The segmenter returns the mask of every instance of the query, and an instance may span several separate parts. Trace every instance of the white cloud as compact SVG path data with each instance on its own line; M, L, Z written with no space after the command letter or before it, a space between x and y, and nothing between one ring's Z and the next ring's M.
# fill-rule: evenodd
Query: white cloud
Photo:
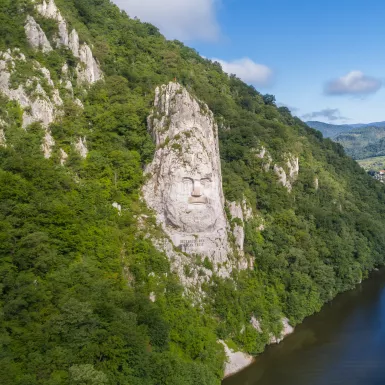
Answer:
M228 62L223 60L217 59L211 59L220 63L224 71L230 74L234 74L241 79L247 83L260 86L266 86L270 84L272 80L273 73L271 69L264 65L256 63L252 60L248 58L240 59Z
M349 118L342 116L339 109L337 108L331 109L333 108L325 108L325 109L308 113L304 115L302 115L302 119L307 120L315 120L313 119L321 118L329 121L329 122L333 121L342 120L349 120Z
M142 21L151 23L158 27L165 36L170 39L176 39L185 41L192 40L216 40L219 35L219 26L216 17L216 5L221 0L162 0L113 0L116 4L127 12L130 17L138 17Z
M361 95L374 93L378 91L382 86L381 80L371 77L367 76L360 71L351 71L346 75L328 82L325 86L325 93L329 95L343 95L347 94L354 95Z

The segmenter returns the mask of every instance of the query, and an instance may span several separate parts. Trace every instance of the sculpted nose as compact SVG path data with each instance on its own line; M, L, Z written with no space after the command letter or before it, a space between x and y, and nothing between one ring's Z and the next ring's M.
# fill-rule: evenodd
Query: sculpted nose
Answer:
M194 181L192 196L195 197L200 197L202 195L201 190L201 185L200 181Z

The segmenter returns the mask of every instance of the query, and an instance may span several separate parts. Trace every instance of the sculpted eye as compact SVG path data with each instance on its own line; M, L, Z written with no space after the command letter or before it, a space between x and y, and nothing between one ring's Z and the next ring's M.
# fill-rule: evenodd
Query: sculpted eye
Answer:
M184 193L190 193L192 189L193 183L193 181L189 178L183 178L182 182L183 186L183 189Z
M204 179L200 179L202 180L200 181L203 186L209 185L211 182L212 181L208 178L202 178Z

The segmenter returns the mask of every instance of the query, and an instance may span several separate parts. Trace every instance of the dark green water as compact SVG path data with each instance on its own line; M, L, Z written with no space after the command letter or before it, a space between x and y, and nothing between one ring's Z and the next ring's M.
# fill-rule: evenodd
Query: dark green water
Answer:
M371 278L360 285L354 290L340 295L332 302L326 305L321 312L307 319L297 327L295 332L278 345L268 347L265 353L259 356L254 364L242 372L223 381L223 385L385 385L385 270L371 274Z

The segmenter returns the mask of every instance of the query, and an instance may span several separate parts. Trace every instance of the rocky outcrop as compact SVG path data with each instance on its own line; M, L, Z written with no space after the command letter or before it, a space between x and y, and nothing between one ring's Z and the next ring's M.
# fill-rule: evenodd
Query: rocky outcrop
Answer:
M149 129L157 145L153 162L146 168L147 182L142 190L146 204L156 212L157 220L176 248L186 254L168 253L169 258L174 260L173 267L182 277L185 264L192 265L186 255L198 255L208 258L213 267L213 272L226 278L232 270L231 253L227 237L228 225L225 215L217 131L217 126L212 113L205 104L195 99L181 85L172 82L156 89L154 110L148 121Z
M279 183L280 183L285 187L287 188L290 193L292 189L292 185L296 180L298 176L299 170L299 158L291 155L290 154L286 163L287 171L287 173L284 168L277 165L274 165L274 171L278 177Z
M6 141L6 139L4 131L1 127L0 130L0 145L1 147L5 147L7 146Z
M253 218L253 213L251 208L247 204L246 200L244 198L241 203L235 202L227 202L227 206L232 220L232 232L234 236L236 247L238 252L238 256L241 257L238 261L240 269L247 269L250 264L244 257L244 248L245 232L244 227L246 222Z
M26 23L24 27L28 42L32 47L36 49L41 49L45 53L52 51L51 45L46 36L44 32L39 25L32 16L27 16Z
M151 292L149 296L149 300L154 303L156 300L156 294L153 292Z
M272 162L272 158L270 154L268 153L267 149L263 146L262 146L260 151L255 154L257 158L263 159L264 160L263 167L264 171L267 172L271 169L270 168Z
M86 158L88 153L88 150L86 146L86 139L85 137L83 138L80 137L78 141L75 144L75 148L79 154L82 158Z
M112 205L118 212L119 215L121 215L122 210L122 206L116 202L115 201Z
M270 337L270 344L275 344L275 343L279 344L283 339L294 332L294 328L290 325L289 320L286 318L282 318L281 323L282 321L282 330L280 336L276 336L272 335Z
M225 366L224 377L228 377L240 371L250 365L254 361L253 357L245 353L241 352L236 352L229 348L225 342L221 340L217 341L222 344L224 348L227 359Z
M68 158L68 154L62 149L60 149L60 163L63 167L64 166Z
M250 323L255 330L259 333L263 333L260 321L255 317L253 316L250 321Z
M69 34L68 30L68 26L66 21L61 14L54 1L52 0L47 1L43 0L44 1L36 6L37 11L44 17L55 20L58 24L59 36L56 37L56 42L58 46L67 46L72 52L74 56L80 60L80 63L76 67L78 82L80 84L93 83L103 78L102 72L99 65L93 55L90 47L86 43L80 44L79 37L77 32L74 28Z
M62 16L54 1L50 0L48 2L44 1L36 6L37 11L44 17L57 21L58 25L59 36L55 39L58 46L63 45L68 47L69 42L67 22L65 20Z
M10 82L11 74L17 70L17 65L19 61L25 62L25 57L17 50L12 51L8 50L5 54L0 52L0 91L10 99L18 102L23 110L23 127L25 128L31 124L36 122L41 123L46 132L43 139L42 148L45 157L48 158L52 155L52 148L56 144L49 130L49 126L56 118L60 113L63 102L58 91L54 86L49 70L43 67L37 62L33 62L34 74L23 84L19 84L17 88L12 88ZM44 80L49 88L49 93L41 86Z
M43 153L45 158L48 159L51 157L52 151L53 146L54 148L55 143L54 139L49 131L47 130L43 139L42 147Z
M53 87L53 83L50 77L49 72L46 68L42 67L36 62L34 63L35 69L35 75L28 79L25 84L21 84L15 89L11 87L10 81L11 75L16 69L17 60L25 61L25 58L16 51L14 52L8 51L4 53L0 53L0 91L11 100L17 101L24 110L23 115L23 127L27 127L30 123L40 122L44 128L51 124L58 114L63 103L58 90ZM46 78L48 84L51 88L51 98L40 84L42 77Z
M80 45L78 34L76 30L72 30L69 36L69 43L68 45L72 52L75 57L80 59L81 64L80 62L76 69L78 77L78 82L82 84L87 83L92 83L102 79L103 76L98 64L93 56L92 52L90 48L86 43Z

